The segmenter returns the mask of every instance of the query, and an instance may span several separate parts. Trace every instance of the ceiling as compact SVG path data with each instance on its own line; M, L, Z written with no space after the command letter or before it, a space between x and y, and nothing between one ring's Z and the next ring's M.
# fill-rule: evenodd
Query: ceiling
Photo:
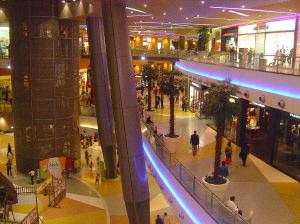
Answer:
M294 17L297 13L300 14L300 0L142 0L138 2L135 0L127 0L128 8L128 14L129 28L132 33L159 35L174 36L182 34L189 35L195 35L199 28L204 26L213 27L223 26L221 27L233 26L239 24L243 24L254 23L258 21L271 20L280 17ZM143 12L133 10L136 9L143 11Z

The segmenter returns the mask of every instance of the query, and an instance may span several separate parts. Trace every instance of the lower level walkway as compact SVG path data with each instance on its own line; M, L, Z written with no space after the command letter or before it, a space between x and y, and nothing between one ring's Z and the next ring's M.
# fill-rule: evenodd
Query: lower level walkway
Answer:
M129 224L126 212L125 204L123 200L120 177L114 180L106 180L99 184L95 184L95 179L97 166L96 157L101 154L101 147L95 146L82 150L82 167L81 172L66 179L67 196L60 204L60 208L48 208L48 196L38 195L38 204L39 210L45 224L108 224ZM148 176L151 201L150 200L151 218L151 224L155 224L155 218L157 214L163 215L164 212L167 212L173 224L179 224L176 213L162 193L159 187L156 183L150 172ZM35 204L35 196L19 197L19 204L12 206L16 217L22 218L34 208ZM0 137L0 171L6 174L7 150L7 144L11 143L14 150L13 134L2 134ZM15 167L15 160L13 156L13 177L8 177L15 185L24 186L31 186L29 176L18 173ZM85 164L84 153L87 150L91 156L94 166L92 170Z
M255 157L251 155L248 158L246 167L243 167L239 157L239 147L233 146L233 161L229 168L229 174L230 186L223 200L227 200L232 195L236 196L236 202L239 208L243 210L243 215L246 219L250 218L253 224L293 224L300 223L300 183L291 178ZM215 140L215 131L206 125L207 120L201 120L196 117L190 112L182 112L179 105L175 108L175 132L181 136L180 141L176 150L176 158L195 176L200 179L205 176L212 173L213 167ZM151 115L154 125L158 127L158 133L167 134L169 126L169 109L167 104L165 109L159 109L154 112L149 113L145 112L146 116ZM189 144L189 138L195 129L200 137L200 150L194 158L191 153L191 148ZM223 151L227 142L224 138L223 145ZM225 159L225 152L222 157Z

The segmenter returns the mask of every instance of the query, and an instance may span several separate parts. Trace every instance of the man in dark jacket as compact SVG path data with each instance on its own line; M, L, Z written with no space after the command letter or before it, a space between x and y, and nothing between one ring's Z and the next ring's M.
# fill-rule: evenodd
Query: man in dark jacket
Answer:
M192 145L192 150L193 156L196 156L197 150L199 146L199 136L195 130L193 135L192 133L190 140L190 144Z
M250 146L246 143L245 143L241 150L240 154L239 155L239 156L241 159L244 167L246 164L246 160L250 150L249 147Z

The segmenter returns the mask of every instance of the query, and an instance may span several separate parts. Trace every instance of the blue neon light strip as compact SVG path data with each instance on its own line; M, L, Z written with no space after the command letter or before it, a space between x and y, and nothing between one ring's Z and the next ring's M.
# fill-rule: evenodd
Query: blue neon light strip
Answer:
M231 83L235 85L243 86L244 87L258 90L271 93L288 97L298 99L300 99L300 95L284 91L271 88L263 87L257 85L245 83L238 81L231 80ZM190 69L178 64L175 66L185 71L201 76L221 81L225 80L225 78L218 76L211 75L206 73L204 73Z
M156 163L154 159L150 153L149 150L145 144L143 142L143 147L146 154L151 163L162 180L172 194L176 199L180 205L188 215L195 224L201 224L204 222L200 222L192 212L188 206L182 199L178 194L174 188L173 189L172 185L167 178L162 172Z

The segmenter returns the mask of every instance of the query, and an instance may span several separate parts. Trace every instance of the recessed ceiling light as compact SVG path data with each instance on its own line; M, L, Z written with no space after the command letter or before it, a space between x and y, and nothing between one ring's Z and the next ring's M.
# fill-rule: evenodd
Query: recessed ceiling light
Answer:
M184 19L188 20L190 18L187 17Z
M243 8L245 8L245 5L240 6Z
M201 4L204 4L205 2L206 1L201 1Z
M132 11L129 13L133 14L135 12Z
M242 13L231 10L228 11L228 12L242 16L248 17L249 15Z
M154 19L154 17L151 17L151 19Z
M289 12L290 12L294 11L290 9Z
M224 10L223 8L222 12L226 12L225 8Z
M147 4L144 4L145 9L147 6Z
M198 17L201 15L197 14L197 18Z
M184 9L181 7L178 9L181 11Z

